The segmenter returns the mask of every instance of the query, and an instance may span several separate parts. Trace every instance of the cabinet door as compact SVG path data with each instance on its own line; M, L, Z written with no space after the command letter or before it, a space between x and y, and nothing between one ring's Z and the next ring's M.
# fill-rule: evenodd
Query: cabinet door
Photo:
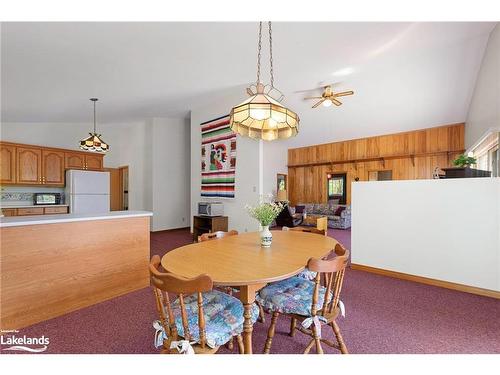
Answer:
M53 185L59 185L64 186L65 157L64 152L52 150L47 150L43 149L42 152L42 167L43 172L42 181L44 184Z
M2 214L6 217L15 216L16 216L16 209L14 208L8 209L2 208L4 209L1 209Z
M4 184L6 183L10 184L16 182L16 153L15 146L9 145L5 145L1 144L0 147L0 183Z
M85 169L85 155L86 154L74 152L76 153L67 153L69 152L65 153L65 168L68 169Z
M30 147L16 147L17 167L17 184L42 184L42 152L40 148Z
M85 169L94 170L103 170L103 155L95 154L88 154L86 155L85 156Z

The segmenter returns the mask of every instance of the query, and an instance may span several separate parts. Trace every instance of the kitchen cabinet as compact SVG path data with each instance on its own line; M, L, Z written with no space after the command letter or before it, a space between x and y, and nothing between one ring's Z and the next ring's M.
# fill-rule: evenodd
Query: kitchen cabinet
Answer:
M68 207L66 206L60 206L56 207L45 207L44 210L44 214L67 214L68 212Z
M103 170L103 155L101 154L86 154L85 157L85 169L92 170L97 170L95 171Z
M65 168L68 169L85 169L85 156L83 153L75 152L66 152L65 155Z
M65 180L65 157L64 152L53 150L46 150L42 149L42 171L43 169L42 178L42 183L45 185L55 185L64 186Z
M17 169L17 174L16 183L24 185L38 185L42 183L42 152L41 148L25 146L21 147L16 147Z
M103 170L103 154L92 154L80 152L65 152L65 168L68 169L96 170L97 171Z
M17 214L17 210L15 208L5 209L7 208L2 208L1 213L6 217L16 216Z
M68 214L68 206L58 206L48 207L29 207L7 208L2 208L2 213L5 217L18 216L45 215L62 214Z
M15 146L11 145L0 144L0 183L5 184L15 183L16 179L16 151Z
M18 208L17 211L17 216L40 215L43 215L44 213L44 208L42 207L31 207L29 208Z
M44 185L56 187L63 187L65 184L65 169L75 169L101 171L104 170L103 160L105 154L101 154L31 145L20 144L7 142L0 142L0 183L4 185Z

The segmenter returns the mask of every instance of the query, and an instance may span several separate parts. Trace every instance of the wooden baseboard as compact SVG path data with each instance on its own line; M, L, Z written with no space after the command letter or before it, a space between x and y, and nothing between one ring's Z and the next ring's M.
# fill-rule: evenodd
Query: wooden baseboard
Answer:
M363 271L400 279L421 283L429 285L436 286L459 291L493 298L500 299L500 292L492 290L445 281L424 277L388 270L363 265L357 264L351 264L351 269Z

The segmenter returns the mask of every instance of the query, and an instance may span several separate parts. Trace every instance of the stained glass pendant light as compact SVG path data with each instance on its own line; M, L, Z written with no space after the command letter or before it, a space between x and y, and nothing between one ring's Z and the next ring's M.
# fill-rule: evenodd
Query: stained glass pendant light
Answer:
M247 92L250 96L247 100L232 108L230 115L230 125L232 130L241 135L256 139L261 139L270 141L278 139L283 139L295 136L298 132L299 117L296 113L281 104L284 96L279 90L274 87L272 47L272 31L271 22L268 22L269 34L270 68L270 85L264 85L260 80L262 32L262 21L259 25L257 78L256 84L248 88Z
M98 100L98 98L89 98L93 102L94 116L94 124L93 133L89 133L90 136L80 141L80 148L87 151L101 152L104 153L109 151L109 145L101 139L101 134L96 134L96 103Z

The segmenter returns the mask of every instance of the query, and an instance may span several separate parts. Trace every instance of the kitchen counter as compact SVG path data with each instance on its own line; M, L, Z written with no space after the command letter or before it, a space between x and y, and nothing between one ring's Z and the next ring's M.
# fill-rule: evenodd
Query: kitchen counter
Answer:
M114 211L101 214L68 214L6 217L0 218L1 258L2 269L0 276L0 329L18 329L68 313L149 286L150 232L150 219L153 213L144 211Z
M144 211L111 211L111 212L99 214L67 214L47 215L25 216L4 217L0 217L0 228L33 225L51 224L73 222L118 219L138 217L152 216L152 212ZM39 208L43 206L35 206Z

